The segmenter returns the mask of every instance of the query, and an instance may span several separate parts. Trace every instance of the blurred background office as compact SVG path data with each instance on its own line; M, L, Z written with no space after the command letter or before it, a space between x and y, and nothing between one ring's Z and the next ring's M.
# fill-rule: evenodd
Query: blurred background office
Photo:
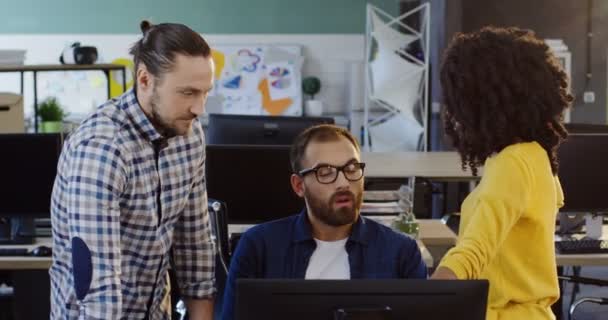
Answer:
M288 144L307 126L329 122L350 129L363 147L363 161L367 162L363 213L418 238L431 270L457 239L460 203L480 179L460 169L460 160L444 137L441 121L441 88L438 76L443 51L454 33L472 31L487 25L520 27L534 30L553 50L570 77L575 106L564 116L574 137L563 145L560 176L566 195L566 205L556 220L557 263L562 280L562 298L554 307L557 318L569 318L571 306L576 319L606 318L608 291L608 231L604 213L608 211L608 169L604 165L608 152L608 2L599 0L295 0L131 1L5 0L0 11L0 225L0 319L36 319L48 315L48 268L51 250L48 205L60 145L74 127L106 99L117 97L133 86L133 64L127 50L140 37L139 21L149 18L153 23L180 22L201 33L213 48L216 82L201 120L206 131L208 188L214 230L218 241L218 288L221 292L226 266L241 233L253 224L294 214L303 204L289 189ZM256 187L256 181L264 181L265 187Z

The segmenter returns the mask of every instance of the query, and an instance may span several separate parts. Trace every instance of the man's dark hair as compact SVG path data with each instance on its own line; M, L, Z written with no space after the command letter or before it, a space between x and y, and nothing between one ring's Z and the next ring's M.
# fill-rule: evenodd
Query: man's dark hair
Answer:
M446 107L443 114L445 131L460 154L463 168L470 167L474 175L489 156L514 143L536 141L545 149L549 157L553 174L557 174L558 168L557 149L562 140L566 138L568 133L563 125L563 111L572 105L573 98L569 93L568 79L561 66L544 41L538 39L533 32L516 28L506 28L486 27L476 32L456 35L448 46L444 55L440 76L444 102Z
M347 129L338 126L327 124L322 124L308 128L298 135L291 146L290 155L291 166L294 173L297 173L302 170L302 160L306 150L310 142L326 142L335 141L342 137L343 137L350 141L357 151L361 150L357 141Z
M181 54L189 56L196 56L209 57L211 53L211 49L202 36L183 24L169 23L163 23L156 25L151 24L148 20L144 20L139 25L144 36L130 48L130 52L134 57L134 67L136 72L139 65L143 63L147 69L154 77L161 78L163 74L171 70L174 64L176 54Z

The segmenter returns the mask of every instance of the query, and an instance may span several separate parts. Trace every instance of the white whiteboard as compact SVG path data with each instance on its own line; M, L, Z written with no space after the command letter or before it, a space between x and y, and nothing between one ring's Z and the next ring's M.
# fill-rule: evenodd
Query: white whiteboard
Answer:
M287 115L298 116L302 114L301 69L302 65L301 46L258 45L218 45L213 47L213 56L216 67L216 82L207 107L208 112L216 113L266 115Z

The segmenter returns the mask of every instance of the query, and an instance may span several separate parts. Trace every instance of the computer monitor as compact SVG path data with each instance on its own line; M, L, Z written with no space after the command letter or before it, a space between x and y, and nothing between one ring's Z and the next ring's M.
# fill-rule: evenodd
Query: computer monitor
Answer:
M296 136L307 128L320 124L334 124L334 119L329 117L306 117L284 116L267 116L245 115L221 114L209 114L209 120L206 135L206 140L207 144L276 145L291 145Z
M206 145L206 180L208 197L226 202L228 223L235 224L255 224L285 217L297 213L304 208L304 201L297 196L291 188L290 177L292 172L289 159L289 146L239 145Z
M317 320L354 319L378 320L393 319L416 319L435 320L456 319L479 320L485 319L487 304L488 280L441 280L395 279L334 280L272 279L238 279L236 285L235 320L285 319L294 320L313 319Z
M559 170L558 176L564 193L565 205L559 210L563 212L604 212L608 211L608 197L605 195L608 190L608 171L606 167L606 163L608 159L608 133L602 134L603 133L583 134L571 134L564 143L561 144L558 150Z
M62 141L60 134L0 134L0 218L4 218L0 226L0 242L11 243L30 242L33 235L33 219L49 217L51 196L59 156L61 151Z
M567 123L564 125L570 134L591 134L604 133L608 134L608 125L597 124L579 123Z

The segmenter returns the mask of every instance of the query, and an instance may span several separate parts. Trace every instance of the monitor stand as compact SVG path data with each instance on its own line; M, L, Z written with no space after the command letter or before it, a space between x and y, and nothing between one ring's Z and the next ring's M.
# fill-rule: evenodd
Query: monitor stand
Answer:
M585 215L585 228L587 237L593 239L603 239L603 215L596 212L592 212Z
M14 217L10 218L0 218L0 244L6 245L7 244L33 244L35 239L35 224L33 218L25 218Z
M583 228L585 221L585 213L581 212L569 213L571 212L559 212L559 226L560 224L559 233L561 235L570 235L575 233L579 233L583 232Z
M387 320L392 319L392 311L390 307L384 306L385 307L351 308L344 309L342 308L336 309L334 312L334 320Z

